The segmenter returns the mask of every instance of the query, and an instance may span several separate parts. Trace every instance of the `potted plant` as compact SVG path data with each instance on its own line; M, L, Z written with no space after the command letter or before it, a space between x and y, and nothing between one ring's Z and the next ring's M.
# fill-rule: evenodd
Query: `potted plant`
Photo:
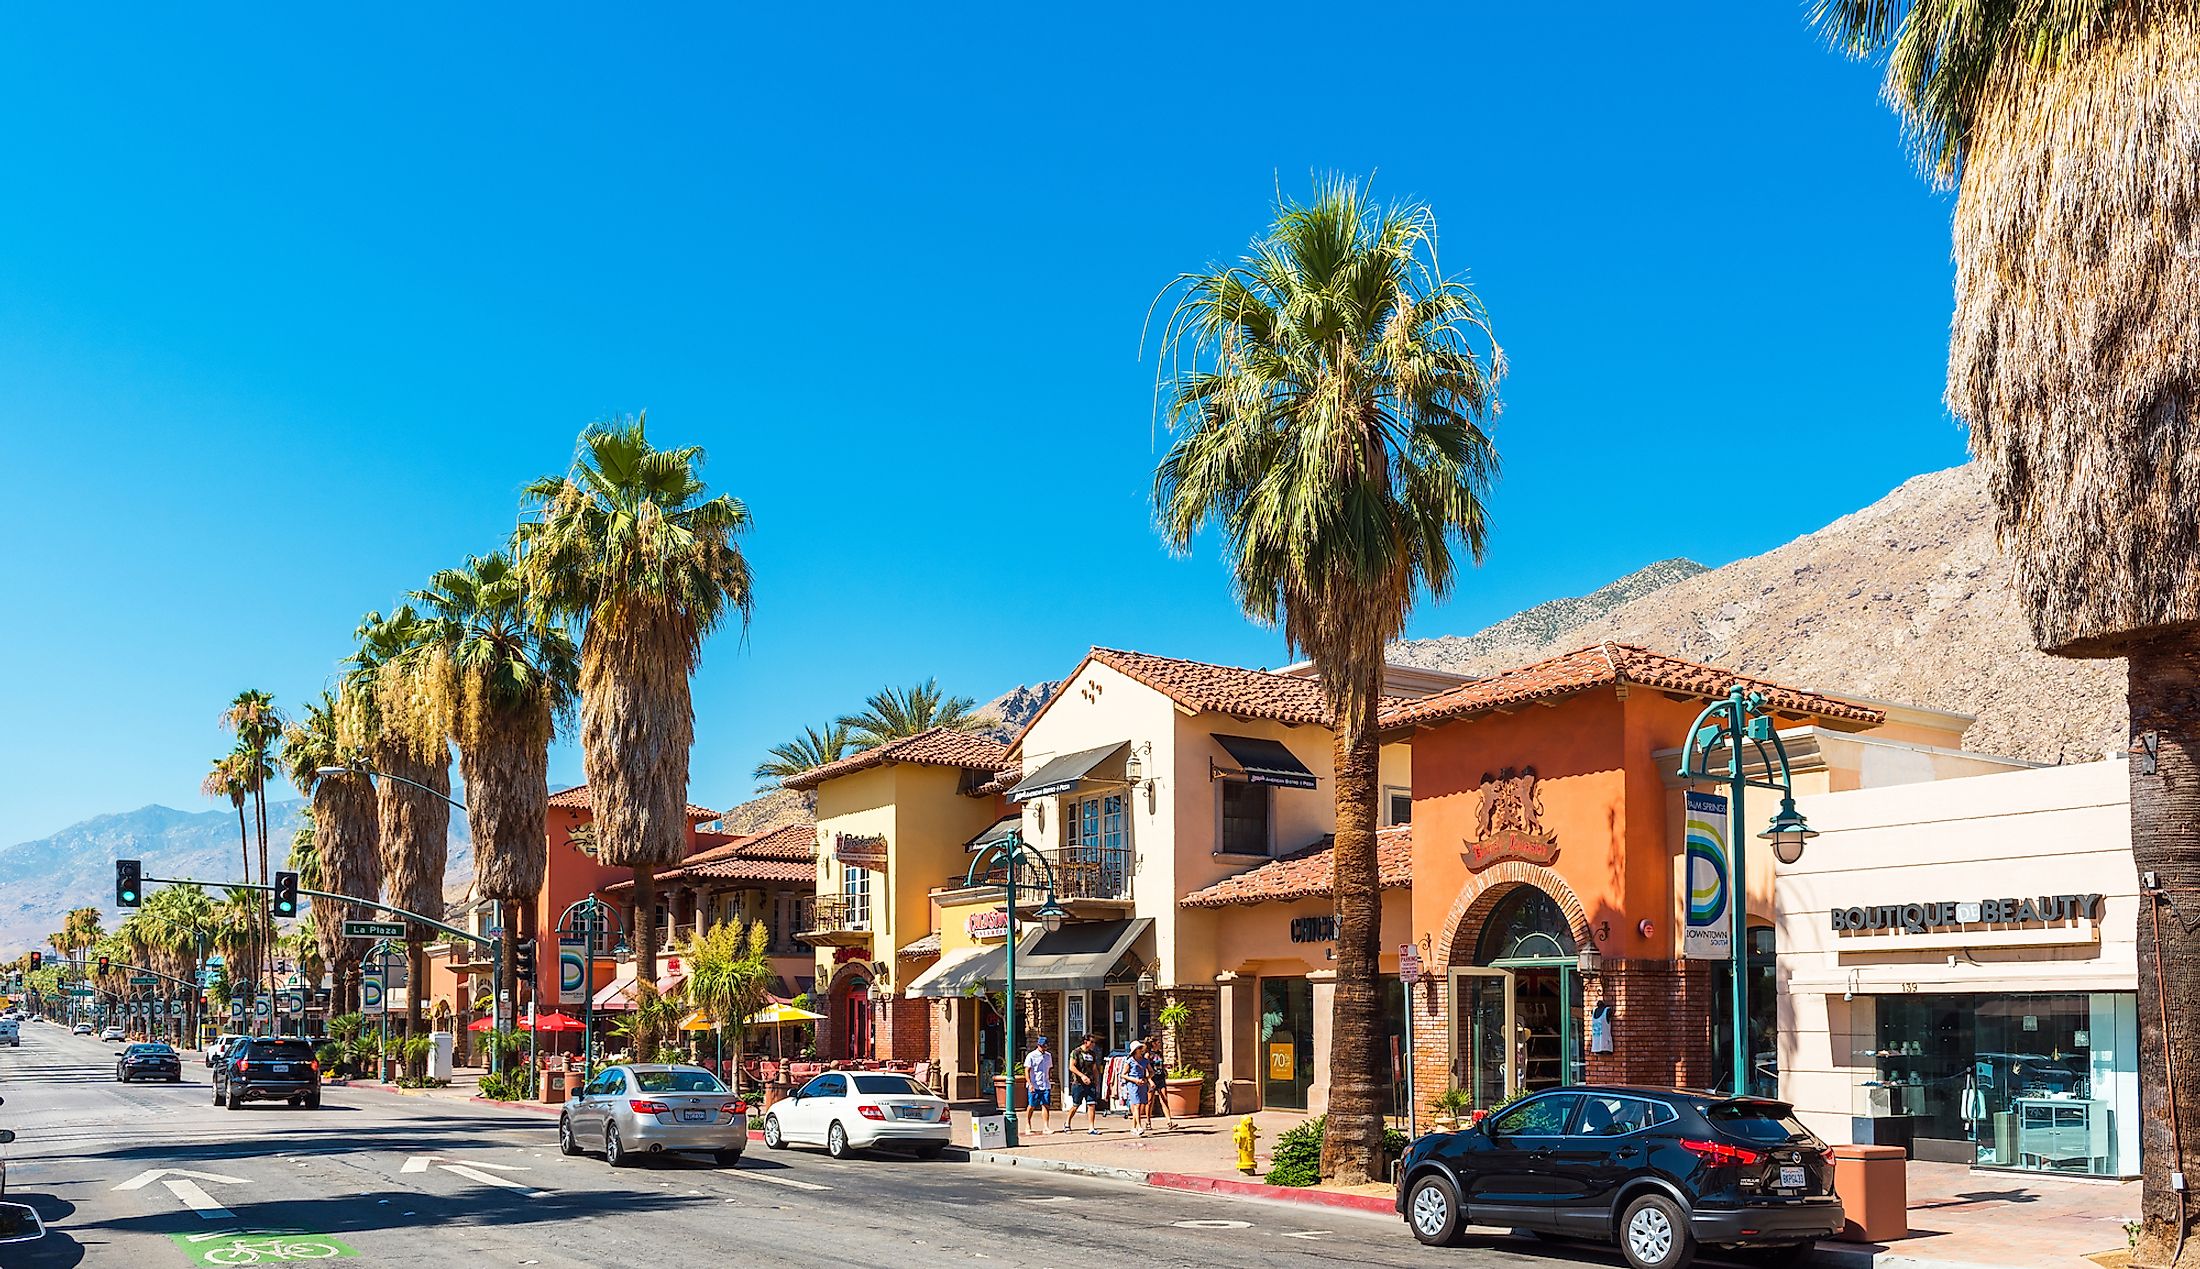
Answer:
M1465 1090L1453 1085L1439 1093L1432 1102L1433 1124L1436 1129L1444 1131L1457 1131L1462 1117L1472 1110L1472 1098Z
M993 1082L996 1106L1005 1111L1011 1109L1022 1109L1025 1099L1025 1065L1020 1061L1012 1065L1014 1088L1010 1087L1010 1075L996 1075Z
M1167 1113L1172 1118L1192 1117L1199 1113L1202 1089L1206 1076L1204 1071L1186 1066L1171 1066L1164 1083ZM1169 1003L1158 1014L1156 1020L1169 1034L1171 1048L1180 1055L1183 1050L1179 1028L1190 1020L1191 1010L1185 1002L1177 1000Z

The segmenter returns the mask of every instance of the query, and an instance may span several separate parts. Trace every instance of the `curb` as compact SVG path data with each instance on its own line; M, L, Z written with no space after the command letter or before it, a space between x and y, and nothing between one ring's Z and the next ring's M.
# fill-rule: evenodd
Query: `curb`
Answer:
M1381 1195L1351 1194L1305 1187L1291 1187L1189 1174L1154 1172L1147 1174L1147 1183L1160 1188L1233 1197L1253 1198L1390 1216L1396 1216L1395 1200Z
M1142 1170L1032 1156L1024 1156L991 1151L964 1148L964 1158L966 1162L1029 1168L1034 1170L1120 1181L1141 1185L1151 1184L1155 1174Z

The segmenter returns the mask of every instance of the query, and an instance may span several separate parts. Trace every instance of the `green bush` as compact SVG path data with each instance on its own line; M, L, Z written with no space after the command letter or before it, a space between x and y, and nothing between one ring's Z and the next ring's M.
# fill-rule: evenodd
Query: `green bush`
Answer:
M479 1081L480 1096L494 1100L505 1101L520 1101L529 1099L534 1091L530 1086L529 1071L524 1068L512 1068L485 1075Z
M345 1050L342 1044L336 1042L324 1043L316 1049L316 1058L325 1073L329 1075L337 1075L345 1060Z
M1270 1185L1301 1187L1319 1184L1322 1139L1326 1124L1326 1115L1309 1118L1279 1135L1271 1153L1271 1166L1265 1178Z

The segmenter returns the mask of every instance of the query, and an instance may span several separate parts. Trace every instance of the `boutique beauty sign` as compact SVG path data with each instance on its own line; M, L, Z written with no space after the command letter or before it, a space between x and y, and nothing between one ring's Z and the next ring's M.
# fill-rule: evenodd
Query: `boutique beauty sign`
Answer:
M1830 926L1835 932L1894 931L1915 934L1975 925L2022 925L2100 919L2104 896L2097 894L2069 894L2016 898L1889 904L1831 909Z
M1725 960L1732 958L1731 859L1728 842L1728 799L1722 795L1692 792L1685 793L1685 830L1688 900L1682 952L1686 959Z

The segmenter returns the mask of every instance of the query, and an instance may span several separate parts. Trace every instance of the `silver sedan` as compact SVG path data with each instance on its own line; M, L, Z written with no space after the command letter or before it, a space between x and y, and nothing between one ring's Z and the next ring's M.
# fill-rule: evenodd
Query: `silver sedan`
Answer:
M617 1065L603 1070L564 1105L559 1124L559 1149L565 1156L600 1150L611 1167L631 1166L643 1153L692 1152L711 1154L722 1167L737 1163L748 1141L747 1108L710 1072L692 1065Z

